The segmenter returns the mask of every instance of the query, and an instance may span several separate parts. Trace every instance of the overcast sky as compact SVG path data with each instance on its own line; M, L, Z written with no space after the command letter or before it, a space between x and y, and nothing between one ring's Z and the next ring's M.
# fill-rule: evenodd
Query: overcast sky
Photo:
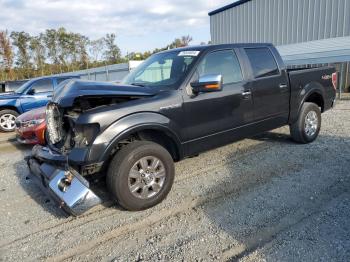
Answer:
M128 0L101 0L97 1L87 0L78 1L74 0L0 0L0 30L5 29L12 31L25 31L35 35L49 28L57 28L62 26L71 31L83 34L93 39L103 36L107 33L117 33L117 43L124 54L128 51L143 51L164 46L169 43L176 37L189 34L194 38L192 44L210 41L209 20L208 12L235 1L233 0L150 0L146 1Z

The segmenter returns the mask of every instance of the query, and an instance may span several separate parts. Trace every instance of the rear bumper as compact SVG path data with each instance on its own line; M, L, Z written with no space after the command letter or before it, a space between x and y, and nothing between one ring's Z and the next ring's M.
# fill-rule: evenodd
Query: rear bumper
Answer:
M39 146L35 146L32 151L32 155L26 158L28 166L32 175L40 185L41 189L59 204L59 206L69 214L77 216L85 212L94 206L102 202L100 198L89 188L89 182L74 170L65 167L65 160L63 156L51 153L47 148Z

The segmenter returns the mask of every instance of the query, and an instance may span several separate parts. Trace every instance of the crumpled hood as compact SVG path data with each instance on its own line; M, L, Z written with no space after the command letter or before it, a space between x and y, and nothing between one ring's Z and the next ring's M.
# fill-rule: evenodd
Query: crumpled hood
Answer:
M4 100L17 99L22 95L18 94L17 94L13 92L8 92L6 93L0 93L0 100Z
M105 82L98 82L83 80L72 80L64 86L60 88L56 89L55 93L51 101L58 104L62 107L71 107L77 97L89 97L114 96L139 97L156 95L157 91L146 87L141 87L129 85L123 85Z

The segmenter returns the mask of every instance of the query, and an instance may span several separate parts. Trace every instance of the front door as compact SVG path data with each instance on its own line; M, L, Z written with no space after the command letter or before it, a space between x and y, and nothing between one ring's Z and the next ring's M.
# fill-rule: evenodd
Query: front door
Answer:
M232 131L248 123L252 120L252 115L253 107L251 97L243 96L247 84L244 79L239 61L234 50L228 49L210 52L203 58L198 67L190 82L196 81L201 76L214 74L223 76L223 88L221 91L205 93L201 93L194 95L189 84L186 89L187 92L184 96L184 110L185 114L183 124L185 141L185 147L189 155L193 154L219 146L233 139L233 135Z
M21 96L21 105L24 112L31 110L35 108L46 106L47 102L51 99L53 92L53 84L51 79L41 79L34 82L24 95Z

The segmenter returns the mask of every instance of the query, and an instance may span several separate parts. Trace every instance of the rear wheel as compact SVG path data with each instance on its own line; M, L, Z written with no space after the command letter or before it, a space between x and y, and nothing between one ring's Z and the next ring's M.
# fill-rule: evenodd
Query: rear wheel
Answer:
M305 102L302 107L297 121L290 126L290 132L292 137L294 141L301 143L309 143L315 140L319 133L321 125L321 113L320 109L317 105L313 103Z
M0 111L0 131L5 132L11 132L15 130L15 121L18 116L18 114L17 112L13 110L6 109Z
M175 173L173 159L167 150L158 144L147 141L136 141L125 146L115 155L110 164L107 175L107 185L112 196L122 207L128 210L141 210L149 208L161 202L166 197L170 190L173 183Z

